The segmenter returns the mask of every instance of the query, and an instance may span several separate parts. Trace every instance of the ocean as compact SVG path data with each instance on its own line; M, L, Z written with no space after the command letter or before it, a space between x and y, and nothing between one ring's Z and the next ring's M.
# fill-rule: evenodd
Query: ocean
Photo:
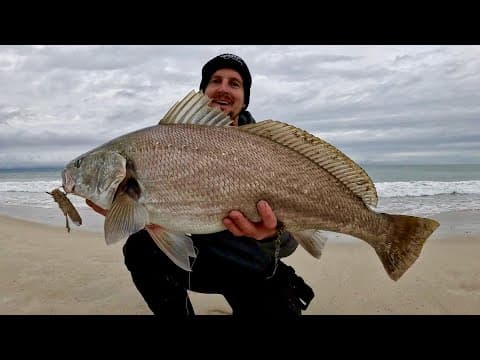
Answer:
M366 165L361 165L370 176L375 184L379 200L376 211L383 212L424 216L430 216L445 212L464 210L480 210L480 165ZM34 218L43 217L47 208L50 219L42 219L49 223L55 217L64 222L64 218L57 205L46 191L50 191L61 186L61 169L13 169L11 170L0 170L0 212L5 214L32 213ZM72 195L68 197L76 207L83 212L92 212L83 199ZM97 221L96 230L101 222Z

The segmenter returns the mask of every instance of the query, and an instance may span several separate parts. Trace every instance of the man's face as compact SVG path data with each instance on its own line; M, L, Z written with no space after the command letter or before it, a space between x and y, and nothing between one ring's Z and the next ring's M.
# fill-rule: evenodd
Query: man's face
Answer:
M230 116L234 122L235 127L238 125L238 117L243 108L244 102L244 90L242 77L238 72L232 69L224 68L216 71L212 76L205 89L205 94L212 100L210 104L213 107L217 107L219 108Z

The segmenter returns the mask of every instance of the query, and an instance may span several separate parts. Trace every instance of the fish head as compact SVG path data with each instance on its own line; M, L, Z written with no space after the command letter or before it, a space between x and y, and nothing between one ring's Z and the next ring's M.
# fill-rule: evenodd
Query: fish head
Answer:
M71 161L67 164L62 172L62 184L64 191L90 200L99 206L105 209L110 208L118 187L126 175L126 158L117 152L111 151L95 151L80 156Z

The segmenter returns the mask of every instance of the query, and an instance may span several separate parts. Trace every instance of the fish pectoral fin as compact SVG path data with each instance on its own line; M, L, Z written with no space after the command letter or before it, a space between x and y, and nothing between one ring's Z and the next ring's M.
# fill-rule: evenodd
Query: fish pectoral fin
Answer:
M191 267L189 257L196 257L196 254L192 239L184 234L170 232L164 228L158 225L147 225L146 229L159 248L179 267L187 271L192 271Z
M309 253L313 256L318 259L321 257L322 251L326 243L327 238L321 230L311 229L307 229L309 230L304 230L295 232L291 232L291 234L300 245Z
M112 204L112 206L105 217L104 230L106 243L109 245L122 240L126 240L130 235L143 229L148 222L148 213L144 206L140 204L127 194L125 193L120 193Z

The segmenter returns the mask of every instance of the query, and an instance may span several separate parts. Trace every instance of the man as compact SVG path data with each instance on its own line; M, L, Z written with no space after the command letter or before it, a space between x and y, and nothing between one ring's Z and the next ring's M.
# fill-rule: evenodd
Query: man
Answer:
M232 210L223 221L227 230L215 234L192 235L193 242L198 251L190 273L183 270L173 263L158 247L150 237L147 231L143 230L130 236L124 246L125 263L137 288L154 314L172 317L194 316L194 311L188 296L187 290L204 293L217 293L223 295L232 308L234 316L298 317L306 308L314 295L310 287L288 266L278 259L290 255L299 244L288 233L282 232L275 215L267 202L260 200L257 206L261 221L257 223L252 222L239 211ZM203 66L200 88L211 100L210 106L219 108L231 117L234 127L256 122L247 110L249 102L252 79L248 68L241 58L232 54L222 54L210 60ZM87 204L104 215L104 210L87 200Z

